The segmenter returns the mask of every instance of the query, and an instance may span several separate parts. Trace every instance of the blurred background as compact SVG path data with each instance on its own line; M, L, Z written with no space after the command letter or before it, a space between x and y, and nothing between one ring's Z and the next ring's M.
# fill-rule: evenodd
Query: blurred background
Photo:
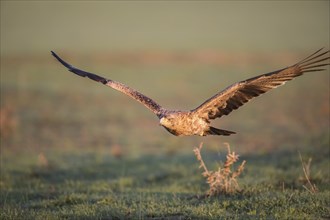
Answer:
M50 51L54 50L65 60L80 68L129 85L157 101L165 108L187 110L197 107L205 100L234 82L291 65L322 47L329 50L329 1L190 1L162 1L158 2L144 1L66 1L1 1L1 148L16 151L46 151L52 149L86 149L110 151L114 155L136 156L142 154L187 152L191 154L193 147L202 142L209 149L225 148L222 142L227 142L242 154L249 152L271 153L279 149L311 149L317 147L329 154L329 70L307 74L287 84L256 99L229 115L213 122L216 127L235 131L239 134L228 137L175 137L159 126L157 117L141 105L122 94L89 80L77 77L70 73L51 56Z

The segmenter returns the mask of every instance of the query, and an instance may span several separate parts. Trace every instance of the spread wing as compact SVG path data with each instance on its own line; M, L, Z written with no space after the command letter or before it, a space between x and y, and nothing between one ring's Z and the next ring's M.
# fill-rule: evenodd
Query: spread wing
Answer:
M87 77L93 80L101 83L112 88L121 92L129 96L137 101L141 103L149 109L158 116L159 115L160 115L162 111L162 107L150 98L135 90L121 83L108 79L102 77L92 73L81 70L69 64L60 58L55 52L51 51L52 55L62 64L70 71L82 77Z
M272 89L284 84L286 82L307 72L311 72L322 71L324 66L330 65L326 60L330 60L329 51L323 52L321 49L299 62L289 67L265 74L261 75L242 81L235 83L207 100L198 107L191 111L208 120L217 118L228 114L241 106L253 98L258 96Z

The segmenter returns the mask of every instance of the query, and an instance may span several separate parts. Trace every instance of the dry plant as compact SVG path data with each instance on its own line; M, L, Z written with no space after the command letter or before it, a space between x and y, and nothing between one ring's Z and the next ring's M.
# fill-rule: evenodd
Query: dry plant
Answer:
M200 164L199 168L201 168L205 171L201 174L206 178L210 188L207 193L208 196L213 196L223 194L232 194L236 192L240 191L240 189L236 178L241 174L244 169L244 166L246 162L245 160L243 161L236 171L232 172L231 166L238 161L239 157L235 152L231 152L229 143L225 143L227 147L228 151L225 163L221 169L220 165L217 171L209 171L204 162L201 155L201 150L203 146L202 142L197 149L197 147L193 150Z
M312 160L310 157L307 163L303 162L302 157L299 151L300 162L301 161L304 174L305 180L307 182L307 186L303 185L304 188L311 193L314 194L317 192L318 192L318 190L315 184L312 184L310 180L311 179L310 177L311 173L310 168Z

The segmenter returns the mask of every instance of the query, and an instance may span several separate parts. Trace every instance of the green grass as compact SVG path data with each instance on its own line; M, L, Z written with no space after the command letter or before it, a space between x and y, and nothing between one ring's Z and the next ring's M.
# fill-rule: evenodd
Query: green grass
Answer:
M16 125L8 137L1 137L0 219L227 219L286 219L290 218L305 219L330 218L329 133L329 75L326 71L306 75L253 101L231 115L214 122L216 127L237 131L237 135L230 137L174 137L158 126L157 118L143 107L123 95L103 86L71 74L64 69L48 54L44 57L2 57L1 74L1 108L10 108L14 111L10 117L16 121ZM76 65L126 83L150 96L166 107L187 109L196 107L205 99L234 82L255 74L241 74L244 70L233 63L223 64L170 63L146 64L125 61L126 65L105 63L106 55L91 55L78 60L79 54L64 57ZM192 149L204 141L202 155L209 168L215 170L219 162L225 160L226 148L223 142L229 142L233 151L241 155L241 160L247 160L246 168L239 180L242 192L234 195L225 195L213 198L203 197L208 189ZM319 193L311 194L304 188L303 172L298 150L306 162L309 157L313 159L311 167L311 180L319 189ZM269 67L255 68L258 62L251 62L248 73L282 67L277 63L267 63ZM118 147L122 157L118 159L113 150Z
M280 152L276 155L268 156L253 155L244 157L248 162L243 177L238 178L243 191L234 195L225 195L214 198L206 198L202 196L207 191L207 186L198 169L198 164L192 154L179 154L174 156L150 155L144 155L137 158L123 159L117 159L111 156L108 152L87 150L78 152L74 151L61 152L51 149L45 155L49 163L46 167L39 164L37 155L30 152L10 152L4 151L1 172L1 219L61 219L65 218L74 219L157 219L161 218L172 219L203 219L248 218L287 219L293 217L299 219L316 219L329 217L329 177L327 171L328 163L323 163L327 156L322 156L312 163L312 180L320 190L317 194L311 194L303 188L304 182L300 179L303 175L299 158L296 152ZM204 156L214 158L214 152L206 151ZM209 160L211 167L216 167L216 161ZM275 158L284 158L274 162Z

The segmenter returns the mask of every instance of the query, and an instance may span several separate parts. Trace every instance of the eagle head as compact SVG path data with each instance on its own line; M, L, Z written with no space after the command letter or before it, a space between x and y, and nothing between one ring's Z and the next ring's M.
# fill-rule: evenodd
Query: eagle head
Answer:
M172 123L173 124L170 118L164 117L163 116L160 120L160 125L169 128L167 127L172 127Z

